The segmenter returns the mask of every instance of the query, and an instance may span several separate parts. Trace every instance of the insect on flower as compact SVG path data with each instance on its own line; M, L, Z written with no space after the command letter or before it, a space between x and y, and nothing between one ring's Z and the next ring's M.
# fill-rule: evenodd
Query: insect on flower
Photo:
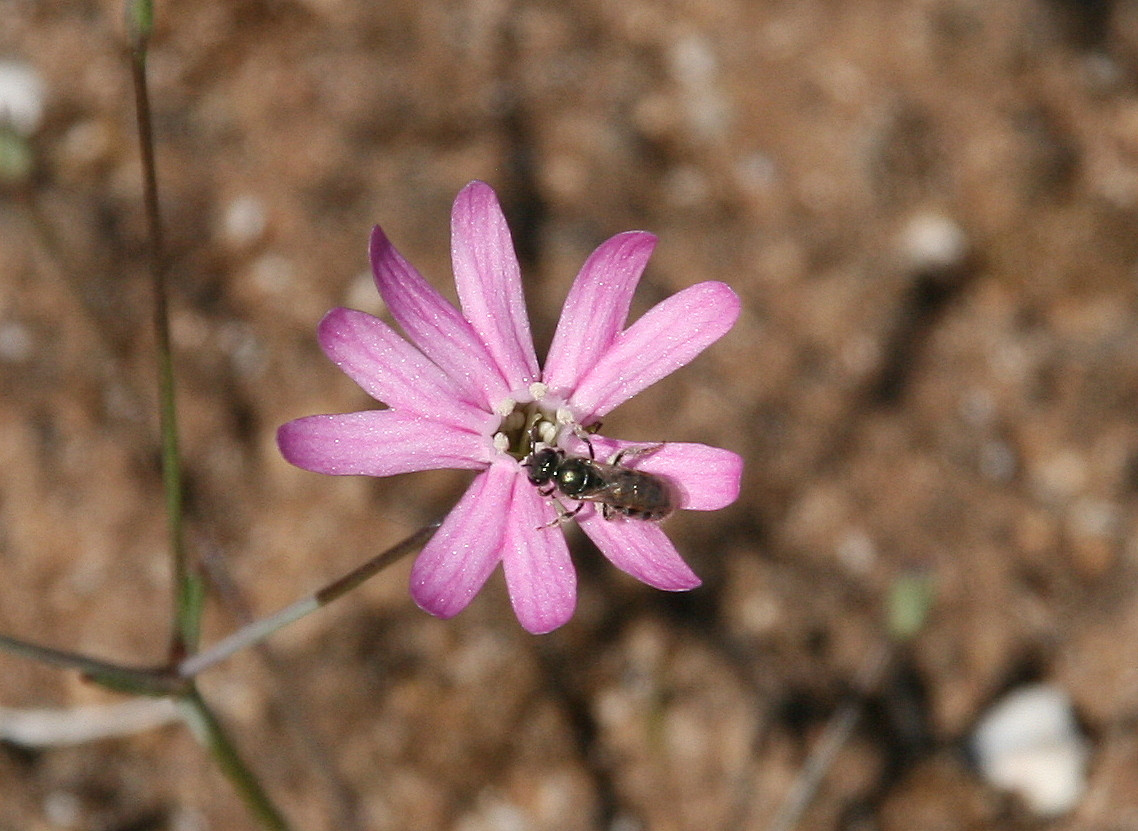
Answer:
M284 458L303 469L326 474L388 476L443 467L473 471L470 485L417 557L411 571L411 592L419 606L446 619L465 608L500 564L518 620L531 633L549 632L568 621L576 604L576 574L564 535L551 529L567 511L556 509L555 492L578 503L572 513L579 527L614 565L647 584L666 591L688 591L701 583L656 521L677 510L717 510L736 500L743 460L731 451L690 442L635 445L584 431L625 401L687 363L730 330L740 311L740 300L727 284L711 281L692 285L658 303L630 324L627 320L633 293L657 239L646 231L626 231L601 244L584 263L567 297L545 361L539 364L530 332L521 274L505 218L492 188L474 181L456 197L451 219L453 266L459 306L453 305L401 256L378 226L373 232L370 252L377 287L405 338L380 319L349 309L332 309L318 326L318 341L329 358L386 408L301 417L280 427L277 438Z
M589 451L589 457L573 456L560 448L546 447L534 451L521 465L527 468L530 482L538 486L550 486L540 491L545 496L551 496L555 490L579 503L577 507L560 515L555 523L574 516L589 502L600 504L604 520L620 517L654 521L663 520L679 506L674 487L665 477L637 470L622 464L623 459L652 453L664 446L660 444L639 448L625 448L614 454L607 463L597 462L592 443L587 437L581 436Z

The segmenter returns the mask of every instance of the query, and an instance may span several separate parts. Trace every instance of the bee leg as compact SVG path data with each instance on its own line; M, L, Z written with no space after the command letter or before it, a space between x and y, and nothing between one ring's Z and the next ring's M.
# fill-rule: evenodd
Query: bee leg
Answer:
M653 454L664 447L664 443L655 443L657 444L634 447L626 447L614 454L607 463L615 466L620 464L622 460L644 456Z
M570 510L566 509L558 499L554 498L553 500L556 504L558 511L558 516L553 520L537 527L537 530L540 530L562 524L568 520L576 516L584 507L585 502L579 502L576 508Z
M590 438L600 427L600 421L595 424L585 427L578 425L574 425L573 430L575 436L585 443L588 449L590 459L595 461L595 450Z

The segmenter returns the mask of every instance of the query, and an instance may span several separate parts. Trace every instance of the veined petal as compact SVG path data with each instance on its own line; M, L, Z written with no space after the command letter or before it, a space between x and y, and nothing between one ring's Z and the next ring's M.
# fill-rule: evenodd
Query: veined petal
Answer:
M371 396L393 408L473 431L488 430L495 418L487 408L480 408L466 401L459 385L432 361L378 318L356 310L339 308L329 311L318 326L318 342L328 357Z
M491 454L485 437L417 416L391 410L376 410L343 414L307 416L287 423L278 428L277 441L283 457L292 464L313 472L337 475L367 475L379 477L430 469L475 469L485 467Z
M576 602L576 576L562 530L558 526L556 513L552 506L522 474L515 477L510 521L504 538L502 563L512 604L523 627L532 634L544 634L564 624L573 614Z
M657 304L617 337L579 384L568 401L579 412L601 417L632 396L689 362L707 347L725 334L736 321L740 308L739 298L725 283L705 282L690 287Z
M596 249L585 262L567 296L543 371L543 381L553 390L571 391L609 346L625 325L633 293L656 244L656 237L648 232L632 231L613 236Z
M371 235L370 256L377 288L398 324L421 351L440 367L463 389L465 399L488 410L508 394L509 388L479 336L460 312L423 278L421 274L403 258L390 242L380 227L376 226Z
M411 574L410 590L415 602L426 611L441 618L450 618L462 611L479 591L501 558L502 542L508 524L513 521L510 511L511 491L516 474L509 465L493 465L477 476L415 561Z
M671 541L657 523L633 519L604 519L598 510L587 510L578 515L577 520L582 529L613 564L630 575L655 588L670 591L688 590L700 585L701 581L679 555Z
M452 260L457 290L464 314L480 337L512 389L524 387L540 378L522 288L520 270L508 227L493 189L483 182L473 181L457 195L452 212Z
M717 510L733 503L738 497L743 464L742 457L731 451L702 444L678 442L649 443L620 441L593 434L589 439L598 460L609 461L621 450L627 451L620 464L642 471L667 478L674 487L680 500L679 508L687 510ZM587 455L588 451L583 440L571 436L566 442L569 452L579 455Z

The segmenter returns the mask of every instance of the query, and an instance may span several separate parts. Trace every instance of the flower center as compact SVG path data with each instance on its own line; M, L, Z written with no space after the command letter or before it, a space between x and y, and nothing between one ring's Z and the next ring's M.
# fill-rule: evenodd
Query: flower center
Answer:
M565 428L578 432L582 429L572 412L559 397L549 395L549 391L545 384L537 382L494 405L494 410L502 419L493 436L493 445L498 452L508 454L520 462L525 460L536 450L535 445L556 446Z
M519 461L524 461L533 452L535 444L554 445L568 422L560 421L558 417L564 417L561 412L550 412L535 401L524 403L514 403L510 411L503 418L493 438L494 445L497 450L513 457Z

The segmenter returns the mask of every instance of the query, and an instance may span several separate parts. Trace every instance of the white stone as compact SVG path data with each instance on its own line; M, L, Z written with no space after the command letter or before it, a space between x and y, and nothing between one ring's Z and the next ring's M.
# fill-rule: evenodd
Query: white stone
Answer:
M992 786L1018 795L1029 809L1041 817L1055 817L1068 811L1078 804L1086 789L1086 773L1089 751L1087 742L1078 730L1069 698L1065 691L1052 685L1034 684L1018 688L997 702L981 720L972 736L972 745L982 774Z
M225 208L222 220L222 230L227 241L236 246L243 247L257 242L265 232L267 221L266 213L263 203L256 196L244 195L233 198Z
M911 218L902 232L900 244L902 256L913 271L948 270L960 267L968 257L970 243L964 230L952 218L934 213L921 213Z
M11 61L0 61L0 125L9 124L19 135L28 136L35 132L41 124L44 109L45 85L40 75L31 67L25 64Z

